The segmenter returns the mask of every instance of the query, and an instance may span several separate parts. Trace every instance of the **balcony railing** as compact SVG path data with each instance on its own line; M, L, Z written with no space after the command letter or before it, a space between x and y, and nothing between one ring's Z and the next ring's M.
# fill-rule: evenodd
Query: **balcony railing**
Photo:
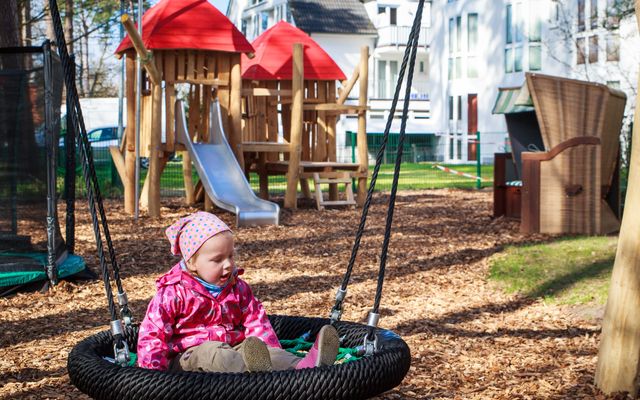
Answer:
M411 28L410 26L386 26L378 28L378 41L377 46L406 46L410 34ZM420 36L417 45L425 47L428 45L428 28L422 27L420 30Z
M393 98L396 85L396 80L376 79L369 79L369 93L370 98L383 99L389 99ZM421 100L428 100L429 98L428 92L429 86L429 81L425 80L414 80L412 81L411 96L412 99ZM404 97L406 80L401 87L401 97Z

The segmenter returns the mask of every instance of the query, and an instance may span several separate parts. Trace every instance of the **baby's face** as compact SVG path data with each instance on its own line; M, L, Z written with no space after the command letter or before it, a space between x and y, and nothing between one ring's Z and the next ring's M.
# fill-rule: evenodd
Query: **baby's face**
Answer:
M187 262L188 269L193 273L197 273L200 278L209 283L219 286L223 286L231 279L233 279L232 273L235 265L234 258L234 243L232 234L228 231L216 235L207 240L200 248L196 254Z

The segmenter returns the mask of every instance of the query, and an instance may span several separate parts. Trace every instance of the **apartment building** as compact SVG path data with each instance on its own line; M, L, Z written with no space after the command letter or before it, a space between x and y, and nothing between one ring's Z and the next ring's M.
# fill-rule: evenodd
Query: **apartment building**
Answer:
M491 114L500 88L522 86L527 71L600 82L619 88L627 93L631 111L636 93L640 43L634 17L619 18L629 0L432 0L425 4L414 78L407 133L435 136L432 142L440 150L434 159L455 163L474 162L479 156L475 140L478 130L487 140L483 140L482 162L490 162L492 153L505 149L506 127L503 116ZM283 18L308 33L329 53L349 77L357 64L361 45L367 45L371 48L370 59L368 132L375 133L383 130L395 87L410 27L413 22L418 2L409 0L231 0L227 14L250 40ZM343 131L354 130L355 121L344 117L340 125ZM398 131L400 120L396 119L391 131Z

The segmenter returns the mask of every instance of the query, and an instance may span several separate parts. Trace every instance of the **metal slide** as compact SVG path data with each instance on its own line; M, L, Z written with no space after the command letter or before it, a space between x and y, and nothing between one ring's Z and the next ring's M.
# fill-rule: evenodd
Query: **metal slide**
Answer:
M257 197L247 181L225 136L220 117L220 109L218 101L212 102L210 109L210 126L209 131L210 143L193 143L189 135L182 101L177 101L175 107L176 132L177 140L185 145L191 157L204 188L216 206L236 214L236 226L261 225L279 225L279 206L275 203L263 200Z

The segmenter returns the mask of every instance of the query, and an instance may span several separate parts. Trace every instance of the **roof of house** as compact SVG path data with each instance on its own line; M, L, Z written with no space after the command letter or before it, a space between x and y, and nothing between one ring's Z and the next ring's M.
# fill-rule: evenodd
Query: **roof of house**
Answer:
M290 80L292 76L292 49L294 43L303 43L304 79L309 80L346 80L345 74L335 62L311 37L301 30L284 21L280 21L255 39L251 44L255 49L255 57L251 60L243 54L241 58L242 73L243 79L262 80Z
M147 49L188 49L218 51L240 53L250 53L254 51L251 45L244 36L233 24L229 19L206 0L161 0L144 14L142 19L143 27L142 40ZM126 36L114 53L120 53L133 47L130 37Z
M290 0L289 3L291 13L297 27L308 33L326 33L345 34L376 35L377 31L374 26L367 13L363 4L358 0Z

